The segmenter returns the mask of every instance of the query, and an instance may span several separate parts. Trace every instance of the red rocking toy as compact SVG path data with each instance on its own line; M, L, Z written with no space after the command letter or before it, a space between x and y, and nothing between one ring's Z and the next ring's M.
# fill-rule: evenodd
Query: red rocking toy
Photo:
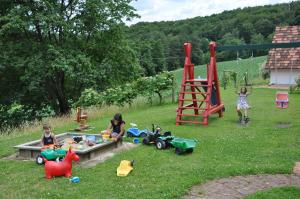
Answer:
M79 157L75 152L70 149L69 150L66 156L63 160L62 162L49 161L45 159L44 158L45 164L45 177L48 179L52 179L52 177L60 176L71 177L72 175L72 161L79 161L80 158Z

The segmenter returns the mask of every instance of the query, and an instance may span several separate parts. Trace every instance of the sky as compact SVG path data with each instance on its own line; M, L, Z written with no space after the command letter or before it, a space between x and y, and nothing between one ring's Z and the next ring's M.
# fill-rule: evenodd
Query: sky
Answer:
M128 22L128 25L134 24L142 21L146 22L161 21L170 21L182 19L192 18L198 16L207 16L213 14L219 13L225 10L230 10L238 8L258 6L258 5L262 5L291 2L291 0L138 0L131 3L131 4L137 11L141 18Z

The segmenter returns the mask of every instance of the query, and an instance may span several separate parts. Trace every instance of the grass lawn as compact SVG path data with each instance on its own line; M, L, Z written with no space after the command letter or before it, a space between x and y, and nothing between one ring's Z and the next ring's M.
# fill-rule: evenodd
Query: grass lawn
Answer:
M242 75L246 72L248 72L249 78L251 83L256 83L258 75L259 76L260 76L262 64L266 61L267 57L266 56L262 56L260 57L250 58L237 61L236 60L230 61L226 61L217 63L218 73L220 81L223 75L223 70L230 70L234 71L238 73L238 81L241 81ZM195 78L199 76L203 77L202 78L206 77L206 65L195 66ZM182 74L183 69L179 69L174 72L176 80L177 80L177 85L180 86Z
M247 199L299 199L300 197L300 188L292 187L284 187L280 188L276 188L264 191L258 192L246 198Z
M248 127L242 127L236 124L237 117L235 111L235 96L232 88L222 92L222 96L226 107L225 118L219 119L213 116L210 120L210 125L206 127L190 125L175 126L175 104L140 108L136 108L122 112L127 123L136 122L141 128L146 126L150 127L151 123L158 123L166 130L171 130L175 135L190 138L197 138L200 142L192 155L176 156L173 150L158 151L154 147L140 146L134 149L118 154L105 162L89 169L84 169L78 166L74 167L73 174L81 178L81 182L77 184L70 184L66 178L57 178L50 181L44 180L44 170L42 166L38 166L33 162L12 161L0 160L0 198L111 198L180 198L192 185L214 179L237 175L241 175L261 173L290 173L294 162L300 159L300 129L299 120L300 108L299 104L300 95L290 95L290 108L286 110L279 110L274 107L275 90L263 89L255 89L249 100L253 108L250 114L252 121ZM12 146L41 137L41 132L36 131L0 137L0 157L14 153ZM120 178L116 176L116 169L122 159L136 160L134 170L127 178ZM90 121L91 125L96 127L95 132L105 128L113 113L107 112L100 118ZM55 129L56 134L61 133L75 126L71 118L64 126ZM276 129L277 122L290 122L293 126L288 129Z

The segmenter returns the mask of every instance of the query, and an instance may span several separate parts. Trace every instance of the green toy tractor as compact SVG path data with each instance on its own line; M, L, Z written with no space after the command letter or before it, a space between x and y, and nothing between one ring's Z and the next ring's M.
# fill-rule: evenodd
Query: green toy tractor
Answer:
M148 132L147 136L145 137L144 138L142 142L145 146L146 145L156 144L159 137L167 137L171 136L171 132L169 131L162 133L162 130L158 125L152 124L152 132Z
M164 137L159 137L156 143L156 148L160 150L165 149L170 147L174 147L175 149L175 153L179 155L184 153L186 152L191 154L196 146L197 141L196 140L180 138L172 136L166 136Z
M36 163L39 165L41 165L45 163L44 160L45 159L52 161L57 161L57 162L62 160L66 155L67 151L66 151L62 149L46 149L42 151L41 154L39 154L36 158Z

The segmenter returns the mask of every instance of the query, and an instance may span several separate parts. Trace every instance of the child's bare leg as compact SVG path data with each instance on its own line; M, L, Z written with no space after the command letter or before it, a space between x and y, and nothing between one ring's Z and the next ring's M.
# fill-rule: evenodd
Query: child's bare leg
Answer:
M246 108L244 111L244 117L247 118L248 116L248 112Z
M242 120L242 113L240 109L237 109L237 112L240 120Z

